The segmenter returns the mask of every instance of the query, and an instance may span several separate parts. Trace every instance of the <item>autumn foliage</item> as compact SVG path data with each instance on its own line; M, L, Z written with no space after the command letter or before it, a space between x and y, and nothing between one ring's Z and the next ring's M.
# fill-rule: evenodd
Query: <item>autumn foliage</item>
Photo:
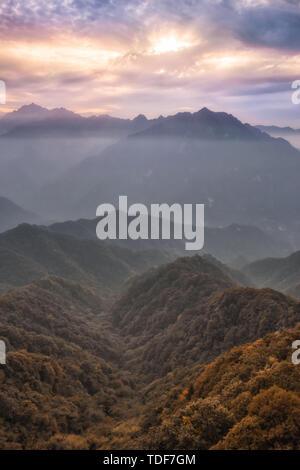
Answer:
M239 285L239 274L210 258L197 256L182 259L153 270L131 281L127 289L113 304L105 289L85 286L67 279L49 276L12 290L0 297L0 336L7 344L7 364L0 366L0 449L290 449L298 449L300 438L300 368L291 362L292 342L300 338L300 303L294 299L271 289L257 289Z

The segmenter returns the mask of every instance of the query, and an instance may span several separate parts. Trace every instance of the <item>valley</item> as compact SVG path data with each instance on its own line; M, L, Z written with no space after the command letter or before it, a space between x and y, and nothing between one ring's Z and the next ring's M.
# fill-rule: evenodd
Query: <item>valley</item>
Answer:
M0 365L0 449L88 450L103 449L191 450L224 449L299 449L300 369L292 360L292 344L300 338L299 176L300 152L283 139L275 138L227 113L211 111L207 108L151 119L141 115L133 119L121 119L108 116L84 117L61 108L51 110L34 105L28 105L0 119L0 181L3 194L0 200L0 339L6 346L6 364ZM184 240L169 236L164 239L151 239L148 208L163 201L167 204L205 204L204 249L186 252ZM124 215L116 209L115 239L98 240L96 229L100 222L95 211L99 204L117 204L121 194L126 195L129 206L137 202L145 208L144 236L134 240L124 237L125 228L119 222ZM169 220L168 230L173 234L185 228ZM137 226L136 213L130 213L126 223ZM162 214L157 214L156 227L163 225Z
M266 418L259 410L262 403L268 403L269 397L287 406L283 414L278 414L278 427L291 426L287 440L287 448L297 448L297 422L299 410L300 369L291 363L291 343L299 337L300 302L274 290L248 287L249 279L243 274L206 255L179 258L140 274L136 271L121 291L111 286L107 289L107 272L97 272L98 283L84 273L80 283L53 274L44 254L43 271L31 283L11 289L0 297L0 338L7 344L7 365L0 366L0 447L6 449L174 449L247 448L258 445L264 448L286 447L278 433L272 438L267 437L264 422ZM3 237L29 257L39 261L37 244L17 244L17 234L7 233ZM27 231L37 231L41 240L63 241L47 230L28 226ZM110 264L116 276L128 276L121 259L122 271ZM126 251L127 265L132 266L137 253ZM78 243L75 238L67 236L68 246ZM245 432L250 421L253 431ZM6 275L15 268L6 266ZM98 242L85 240L94 247Z

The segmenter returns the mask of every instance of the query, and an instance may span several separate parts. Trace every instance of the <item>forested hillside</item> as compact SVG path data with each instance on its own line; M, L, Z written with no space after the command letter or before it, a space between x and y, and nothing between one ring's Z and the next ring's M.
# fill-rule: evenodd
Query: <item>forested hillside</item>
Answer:
M105 289L108 293L116 290L120 290L127 279L152 267L170 260L169 254L158 250L134 251L97 240L83 240L63 234L54 233L44 228L23 224L0 235L0 288L2 292L13 286L20 286L46 275L55 275L79 282L88 286Z
M140 427L133 437L131 444L140 448L155 449L232 449L257 450L299 449L300 429L299 425L300 413L300 368L291 362L291 345L295 338L300 337L299 325L296 329L271 334L250 344L234 348L206 367L197 379L181 390L163 397L163 403L149 405L148 411L141 421Z
M257 286L262 287L271 287L278 290L284 291L300 299L299 289L300 269L300 250L288 256L283 258L268 258L256 261L244 267L243 272L256 283Z
M112 311L114 324L120 328L120 333L128 345L125 357L139 374L148 374L152 378L166 374L177 367L195 363L199 360L203 363L213 360L220 354L234 346L258 339L268 333L283 328L293 326L300 320L300 304L291 298L270 289L255 289L238 286L231 276L231 271L221 267L212 260L197 256L190 258L183 258L157 269L153 273L144 275L133 283L115 304Z
M0 449L39 449L145 448L149 449L242 448L295 448L297 435L298 371L290 360L292 342L298 338L299 330L284 332L300 322L300 302L274 290L246 287L247 280L244 275L227 267L211 257L197 255L179 259L129 280L124 292L114 301L101 284L89 286L56 276L42 277L29 284L13 289L0 297L0 339L5 341L7 349L6 365L0 365ZM68 237L57 240L57 235L33 228L41 236L40 244L49 243L49 249L69 243L72 249L81 241ZM39 243L22 245L23 252L41 260ZM52 262L47 255L44 264ZM273 336L260 339L271 332ZM289 428L284 438L284 431L289 424ZM261 411L266 405L266 415Z
M120 342L109 330L106 319L105 302L98 294L73 282L57 278L45 278L23 288L16 289L0 298L0 338L6 341L7 353L6 365L2 365L0 371L0 445L0 449L45 448L86 448L96 446L96 435L90 440L85 437L86 430L94 425L101 428L100 436L113 417L119 417L123 413L119 407L121 396L125 399L132 394L133 384L129 374L124 374L119 366Z

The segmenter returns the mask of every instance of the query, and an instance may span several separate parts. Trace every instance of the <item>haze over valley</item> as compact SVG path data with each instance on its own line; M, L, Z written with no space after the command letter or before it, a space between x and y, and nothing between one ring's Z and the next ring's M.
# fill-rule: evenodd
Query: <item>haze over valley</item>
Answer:
M179 451L181 462L191 455L201 465L203 450L300 450L300 429L300 5L298 0L86 0L1 0L0 9L0 450L97 451L80 453L10 453L11 463L14 456L40 458L39 468L55 458L89 462L123 464L131 468L152 458L153 465Z

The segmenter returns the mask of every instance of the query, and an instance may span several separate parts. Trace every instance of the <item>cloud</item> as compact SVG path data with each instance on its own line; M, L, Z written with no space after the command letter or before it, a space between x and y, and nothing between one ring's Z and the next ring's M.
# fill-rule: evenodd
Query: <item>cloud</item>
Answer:
M36 34L50 37L63 30L65 34L83 33L87 36L102 39L106 36L117 42L125 41L131 46L155 27L172 24L183 27L205 28L205 24L210 25L211 41L214 42L216 31L224 35L225 30L229 37L235 37L247 44L252 44L260 46L296 50L300 50L300 16L299 1L295 0L155 0L41 0L29 0L25 2L18 0L2 0L0 7L1 22L0 33L4 39L6 35L27 38L32 38Z
M227 21L230 29L242 42L255 45L273 48L281 48L293 51L300 51L300 12L299 7L289 2L284 2L277 7L272 5L253 8L246 8L237 13L233 13L231 17Z
M253 108L249 98L263 108L263 103L270 105L272 98L288 92L291 80L300 78L300 20L299 1L292 0L45 0L2 0L0 6L0 49L1 79L6 79L8 86L8 99L12 107L32 100L50 107L63 105L82 112L98 109L106 111L115 110L122 116L143 112L153 115L172 112L186 107L197 109L203 105L216 106L233 112L244 104Z

